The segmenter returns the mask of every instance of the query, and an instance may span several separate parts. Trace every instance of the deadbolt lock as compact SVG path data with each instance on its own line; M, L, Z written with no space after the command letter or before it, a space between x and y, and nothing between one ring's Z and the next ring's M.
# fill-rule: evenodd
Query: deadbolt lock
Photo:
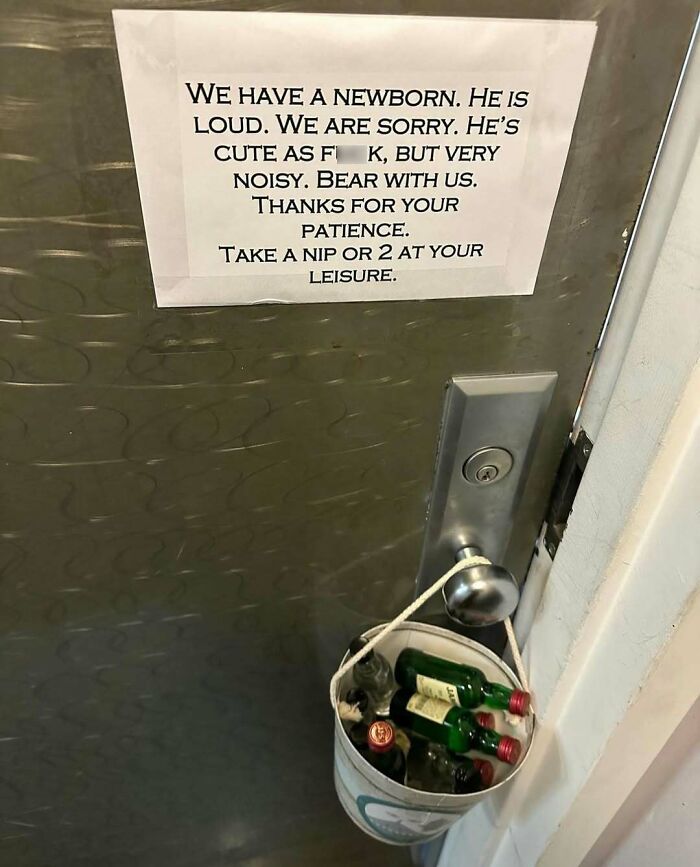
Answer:
M513 465L513 457L508 450L498 447L487 447L474 452L465 462L462 470L464 477L469 483L477 485L488 485L501 480L509 473Z

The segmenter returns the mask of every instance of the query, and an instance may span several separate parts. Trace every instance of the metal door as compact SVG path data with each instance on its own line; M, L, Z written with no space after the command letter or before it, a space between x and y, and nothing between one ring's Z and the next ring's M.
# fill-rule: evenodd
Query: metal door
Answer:
M0 858L5 865L184 867L207 865L383 865L408 863L408 853L370 842L344 818L333 796L331 773L332 728L325 684L348 640L360 627L395 612L413 593L445 380L451 375L558 370L559 382L507 562L522 577L637 211L694 20L693 0L478 2L309 3L306 10L595 18L600 28L534 297L181 310L155 310L110 12L107 0L4 0L0 5L1 249L0 456L3 460L0 583ZM230 8L232 4L170 1L164 8Z

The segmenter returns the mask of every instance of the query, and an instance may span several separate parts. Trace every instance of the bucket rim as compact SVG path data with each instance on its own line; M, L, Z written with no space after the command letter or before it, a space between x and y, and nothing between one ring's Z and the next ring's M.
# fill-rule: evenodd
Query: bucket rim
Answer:
M462 794L424 792L394 781L377 771L355 747L350 740L338 712L337 702L341 686L338 682L334 712L336 734L340 737L347 752L355 758L359 760L366 773L370 773L380 779L387 793L400 798L403 792L417 793L427 800L435 799L432 809L443 807L451 807L455 809L473 800L479 800L510 782L521 769L529 757L537 726L537 717L532 710L532 728L527 745L519 761L501 781L485 790ZM441 636L451 639L484 655L502 669L516 687L522 689L522 684L516 674L497 654L478 642L445 628L415 621L406 621L395 628L394 632L399 632L412 630ZM371 638L383 628L385 624L379 624L361 633L362 637ZM341 661L341 665L349 658L350 654L347 650ZM430 811L431 807L426 805L425 809Z

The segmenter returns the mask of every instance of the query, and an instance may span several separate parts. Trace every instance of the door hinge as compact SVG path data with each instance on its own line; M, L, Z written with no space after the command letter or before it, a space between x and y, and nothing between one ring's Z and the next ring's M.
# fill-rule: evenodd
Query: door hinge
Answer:
M563 537L576 494L592 450L593 444L583 429L580 429L575 441L569 440L559 467L546 517L545 545L548 553L553 558Z

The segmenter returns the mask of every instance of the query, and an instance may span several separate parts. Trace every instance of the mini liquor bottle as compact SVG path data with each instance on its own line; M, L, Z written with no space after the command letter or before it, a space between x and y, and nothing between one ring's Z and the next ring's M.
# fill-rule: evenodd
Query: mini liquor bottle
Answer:
M376 714L380 716L387 716L389 712L389 706L392 694L397 689L391 666L384 656L373 650L353 666L353 676L356 686L365 690L369 696ZM349 653L353 655L363 648L367 641L363 637L359 637L350 642Z
M496 756L499 760L515 765L521 753L521 743L516 739L496 732L479 724L472 712L440 700L416 693L412 694L406 690L399 690L394 696L391 702L391 718L398 725L430 741L441 744L454 753L464 753L472 749Z
M406 760L402 751L396 743L396 737L394 727L387 720L377 720L369 726L367 733L367 752L363 754L370 764L386 776L398 783L405 784Z
M368 726L365 722L356 722L347 730L348 736L353 745L365 758L368 750L367 742Z
M493 783L494 771L493 766L489 761L481 759L473 759L453 755L443 746L418 738L414 738L408 757L407 766L406 785L419 790L438 793L464 794L479 791L489 787Z
M489 681L479 669L443 659L413 648L405 648L396 660L395 673L397 682L405 689L470 709L483 705L491 708L505 710L517 715L524 716L529 712L530 696L527 692Z
M344 699L349 708L356 708L356 713L360 716L350 717L357 721L361 721L368 725L375 717L374 709L370 701L370 697L364 689L357 687L353 687L347 693Z

